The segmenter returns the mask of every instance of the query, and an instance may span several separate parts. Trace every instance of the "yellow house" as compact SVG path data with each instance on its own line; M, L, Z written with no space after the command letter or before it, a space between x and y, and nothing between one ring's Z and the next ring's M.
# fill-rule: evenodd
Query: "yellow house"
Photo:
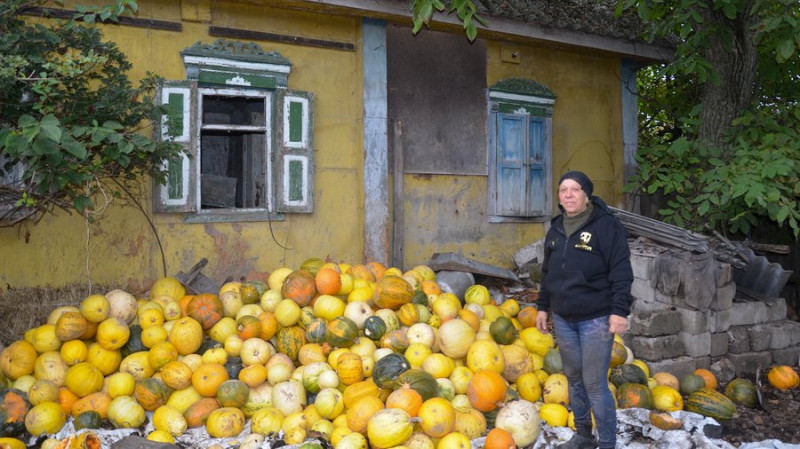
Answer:
M524 21L496 1L482 3L489 25L470 43L454 15L437 15L430 28L412 35L408 2L392 0L219 0L142 0L138 15L115 25L100 25L107 39L116 42L133 64L132 79L153 71L167 80L156 96L172 111L155 129L155 135L182 143L186 157L170 162L167 186L152 186L144 179L148 194L141 199L145 211L113 206L98 224L90 224L78 216L55 213L38 222L0 229L0 289L78 283L123 284L144 290L157 277L187 270L203 257L210 261L203 273L220 282L227 279L265 279L272 270L283 266L295 268L311 257L351 263L376 261L405 270L428 261L435 252L455 252L482 262L509 268L514 251L544 236L546 223L557 210L553 186L562 172L578 168L593 177L597 193L612 205L623 206L622 186L636 147L635 71L637 64L665 58L665 49L643 43L624 22L618 22L598 3L595 10L571 11L568 2L533 1Z

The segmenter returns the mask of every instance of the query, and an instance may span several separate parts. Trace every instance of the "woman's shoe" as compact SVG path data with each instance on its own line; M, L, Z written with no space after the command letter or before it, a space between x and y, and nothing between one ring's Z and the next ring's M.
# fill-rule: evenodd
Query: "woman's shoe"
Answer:
M575 433L571 439L564 443L558 445L556 449L595 449L597 446L597 440L594 438L588 438Z

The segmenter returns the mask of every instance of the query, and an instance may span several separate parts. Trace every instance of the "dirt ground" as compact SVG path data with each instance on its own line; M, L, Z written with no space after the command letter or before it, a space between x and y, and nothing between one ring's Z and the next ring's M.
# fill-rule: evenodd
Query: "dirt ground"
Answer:
M762 408L749 409L745 407L739 406L735 417L727 423L723 423L723 430L722 439L736 445L746 442L755 442L773 439L792 444L800 444L800 426L798 422L800 415L800 387L783 392L766 383L766 370L761 373L762 385L759 389L762 396Z

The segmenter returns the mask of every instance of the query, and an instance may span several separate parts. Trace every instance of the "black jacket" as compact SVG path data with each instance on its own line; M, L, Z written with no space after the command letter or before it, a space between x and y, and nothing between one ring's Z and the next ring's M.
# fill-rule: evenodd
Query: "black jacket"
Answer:
M631 288L633 278L626 230L600 198L592 197L594 208L586 222L567 239L563 225L563 214L554 218L545 239L542 283L537 304L538 309L544 311L550 309L568 321L582 321L612 314L628 317L632 301Z

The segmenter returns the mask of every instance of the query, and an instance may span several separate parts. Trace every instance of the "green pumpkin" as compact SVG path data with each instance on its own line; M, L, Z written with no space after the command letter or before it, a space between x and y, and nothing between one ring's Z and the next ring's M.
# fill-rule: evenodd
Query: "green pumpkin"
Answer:
M396 379L403 373L410 369L410 364L404 355L397 353L391 353L381 358L375 363L372 374L373 380L378 387L383 388L392 388Z
M100 428L102 419L100 415L97 411L90 410L81 413L76 417L74 419L73 423L76 431L83 429L96 429Z
M316 318L309 322L305 329L305 334L307 342L312 343L323 343L326 341L327 325L327 321L322 318Z
M696 374L688 374L681 379L680 384L680 392L684 395L689 395L694 392L701 388L705 387L705 381L703 377Z
M345 316L341 316L333 319L327 324L326 335L327 342L336 347L341 348L346 348L351 347L358 335L358 328L355 322L351 319Z
M420 304L418 305L428 306L429 302L427 294L422 290L416 290L411 302L414 304Z
M640 367L632 364L624 364L613 367L608 379L617 387L626 383L633 383L642 384L646 386L648 385L648 380L646 375Z
M228 374L230 379L238 379L239 373L243 368L243 363L240 357L236 356L228 356L226 362L224 366Z
M736 411L736 405L728 397L717 391L709 388L703 387L690 394L687 400L685 408L686 410L721 421L732 419Z
M546 354L543 361L543 370L549 374L563 373L563 366L561 357L558 348L550 348Z
M496 343L506 345L512 344L517 339L518 331L510 318L502 316L494 320L489 327L490 334Z
M497 414L501 410L501 406L494 409L494 410L486 412L482 412L486 421L487 425L487 429L488 427L490 429L495 427Z
M617 390L617 400L618 408L622 409L629 408L641 408L650 410L653 409L653 399L652 394L648 386L638 383L622 383Z
M20 390L12 388L0 389L0 437L12 437L20 435L27 430L24 421L26 415L32 406L28 398L27 394Z
M299 353L301 347L306 343L305 338L305 331L298 326L292 326L290 327L281 328L276 335L276 349L280 352L285 354L290 357L293 361L297 360Z
M735 378L725 387L725 395L735 403L750 408L754 408L758 403L758 393L756 387L750 380L743 378Z
M364 327L363 331L365 336L371 340L375 341L379 341L387 331L387 326L384 320L380 317L376 315L372 315L367 318L364 323Z
M130 331L130 335L128 340L124 346L119 350L123 358L133 353L142 351L146 351L150 348L145 347L142 341L142 328L137 324L131 324L129 327Z
M417 391L422 397L423 401L424 401L437 396L438 388L438 383L432 375L422 370L416 369L409 369L398 376L394 383L395 389L405 385Z

